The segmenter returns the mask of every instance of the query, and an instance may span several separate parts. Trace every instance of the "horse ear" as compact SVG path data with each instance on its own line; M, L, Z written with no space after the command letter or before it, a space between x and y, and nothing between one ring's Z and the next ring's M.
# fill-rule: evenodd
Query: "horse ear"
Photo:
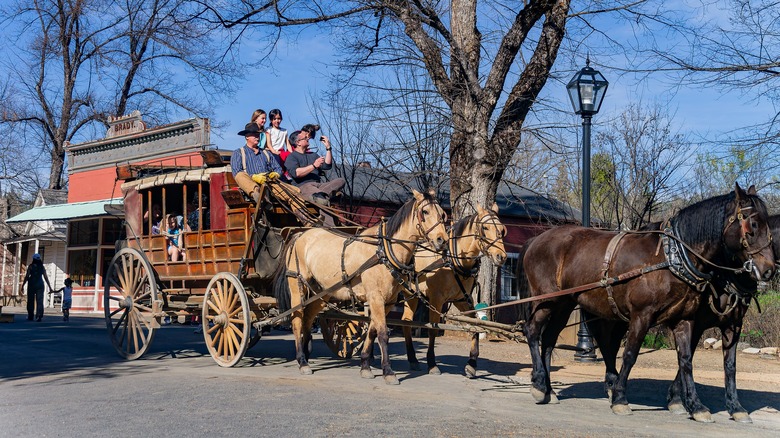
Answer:
M496 202L494 202L491 207L491 209L494 213L498 213L499 212L499 208Z
M482 215L485 211L481 204L477 203L476 206L476 212L478 215Z
M756 185L751 185L748 190L747 193L750 195L757 195L757 190L755 186Z
M413 195L416 200L421 201L424 199L424 195L416 190L414 189L412 189L412 191Z
M735 182L735 190L736 199L739 200L743 198L747 195L744 191L739 185L738 182Z
M427 192L431 197L435 199L436 197L436 192L433 188L429 188Z

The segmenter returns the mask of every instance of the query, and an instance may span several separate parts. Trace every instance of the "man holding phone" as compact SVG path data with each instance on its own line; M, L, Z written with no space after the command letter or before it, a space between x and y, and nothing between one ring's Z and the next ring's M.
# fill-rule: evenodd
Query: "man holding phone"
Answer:
M325 157L320 156L316 153L309 152L309 134L304 131L295 131L290 136L290 141L294 146L294 150L286 159L285 166L294 183L300 190L303 197L309 201L323 205L329 205L331 197L345 186L344 178L338 178L325 182L321 182L322 171L332 169L332 156L331 145L327 136L321 136L320 140L325 147Z

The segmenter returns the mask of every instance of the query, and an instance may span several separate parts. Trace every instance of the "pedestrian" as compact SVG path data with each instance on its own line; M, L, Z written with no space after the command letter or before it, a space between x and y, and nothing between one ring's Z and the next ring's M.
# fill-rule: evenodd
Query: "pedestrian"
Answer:
M32 262L28 267L21 288L24 289L24 285L28 283L27 296L27 309L28 315L27 320L32 322L34 315L36 321L41 322L44 311L43 305L44 299L44 280L49 289L52 290L52 288L44 267L40 253L34 253Z
M64 281L64 287L61 288L55 291L50 291L49 294L63 292L61 306L63 314L63 321L68 322L69 320L69 310L72 305L72 279L66 278Z

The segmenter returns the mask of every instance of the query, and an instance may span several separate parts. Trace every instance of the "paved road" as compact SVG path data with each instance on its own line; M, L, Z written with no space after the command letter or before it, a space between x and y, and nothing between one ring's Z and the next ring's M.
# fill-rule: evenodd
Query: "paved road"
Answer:
M322 341L315 336L312 376L300 376L294 363L290 333L276 331L261 340L234 369L219 368L208 355L200 335L194 335L192 327L175 325L162 327L144 358L130 362L119 359L110 345L102 318L74 317L67 324L48 314L41 323L24 321L23 315L16 315L16 322L0 326L0 437L145 436L410 436L685 436L732 437L738 434L758 437L775 436L780 427L780 398L775 391L741 391L740 396L756 422L751 425L739 425L729 420L723 409L722 388L699 384L700 393L716 413L714 424L699 424L663 410L667 381L641 378L632 382L630 397L635 414L625 418L611 414L600 384L595 381L557 383L561 405L536 406L527 391L528 365L493 359L483 352L478 379L469 380L461 375L466 348L464 340L446 339L438 350L444 375L436 376L407 371L401 338L391 337L392 364L402 381L398 386L385 386L381 377L371 380L359 379L357 361L332 360ZM526 348L506 343L506 348Z

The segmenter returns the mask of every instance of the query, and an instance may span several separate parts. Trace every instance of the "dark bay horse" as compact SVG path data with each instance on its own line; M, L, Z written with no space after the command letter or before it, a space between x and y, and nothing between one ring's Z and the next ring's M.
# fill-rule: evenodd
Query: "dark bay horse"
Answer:
M329 300L362 302L368 304L370 312L368 339L361 354L361 377L373 378L369 363L371 356L371 345L376 338L381 350L383 376L387 384L397 384L398 380L390 367L386 318L386 305L395 303L402 286L393 274L394 270L414 270L410 264L418 242L424 241L437 250L443 250L447 242L444 211L432 195L414 191L412 199L407 202L387 221L365 230L354 237L323 228L313 228L296 235L288 244L284 256L291 308L295 310L290 317L295 341L297 363L302 374L312 374L307 358L312 325L316 317ZM318 295L318 299L309 298Z
M746 271L756 280L767 280L772 276L775 268L765 205L752 187L746 192L736 185L734 192L702 201L685 208L667 222L663 233L619 233L572 226L554 228L536 237L526 248L518 276L524 276L531 296L561 293L535 303L530 317L524 328L533 361L531 394L538 403L558 402L550 383L550 363L555 342L576 305L602 322L588 325L602 352L607 370L605 383L613 412L626 415L631 413L626 396L627 380L647 331L653 324L663 324L674 328L678 349L683 404L696 420L709 421L709 411L698 401L692 375L690 338L696 314L706 299L705 288L712 279ZM628 330L621 369L617 374L615 361L620 340ZM599 285L580 293L568 293L564 291L592 283Z
M722 276L713 283L713 293L707 303L702 304L697 313L691 339L692 355L704 331L715 326L722 332L722 346L725 380L725 390L726 406L730 415L735 421L748 423L753 421L748 413L739 402L736 383L736 371L737 345L739 341L745 314L758 291L758 283L749 275L743 273ZM688 414L682 400L683 390L682 378L679 370L676 377L670 388L667 397L669 411L679 414ZM775 257L780 259L780 214L768 217L768 223L770 228Z
M470 295L475 284L480 258L485 255L496 266L502 266L507 257L503 242L507 229L498 218L498 206L494 203L491 209L485 209L478 205L475 214L467 216L453 224L449 236L449 251L444 258L439 254L424 248L419 248L415 254L415 267L418 274L418 290L429 306L429 321L434 324L440 322L445 303L451 303L462 312L475 309ZM473 333L468 361L464 371L468 377L475 377L479 350L478 333ZM435 339L439 331L430 328L428 349L426 357L429 374L440 374L435 355ZM403 326L408 361L412 369L419 370L419 362L416 356L411 335L411 327ZM416 296L405 302L403 320L411 321L419 303L420 299Z

